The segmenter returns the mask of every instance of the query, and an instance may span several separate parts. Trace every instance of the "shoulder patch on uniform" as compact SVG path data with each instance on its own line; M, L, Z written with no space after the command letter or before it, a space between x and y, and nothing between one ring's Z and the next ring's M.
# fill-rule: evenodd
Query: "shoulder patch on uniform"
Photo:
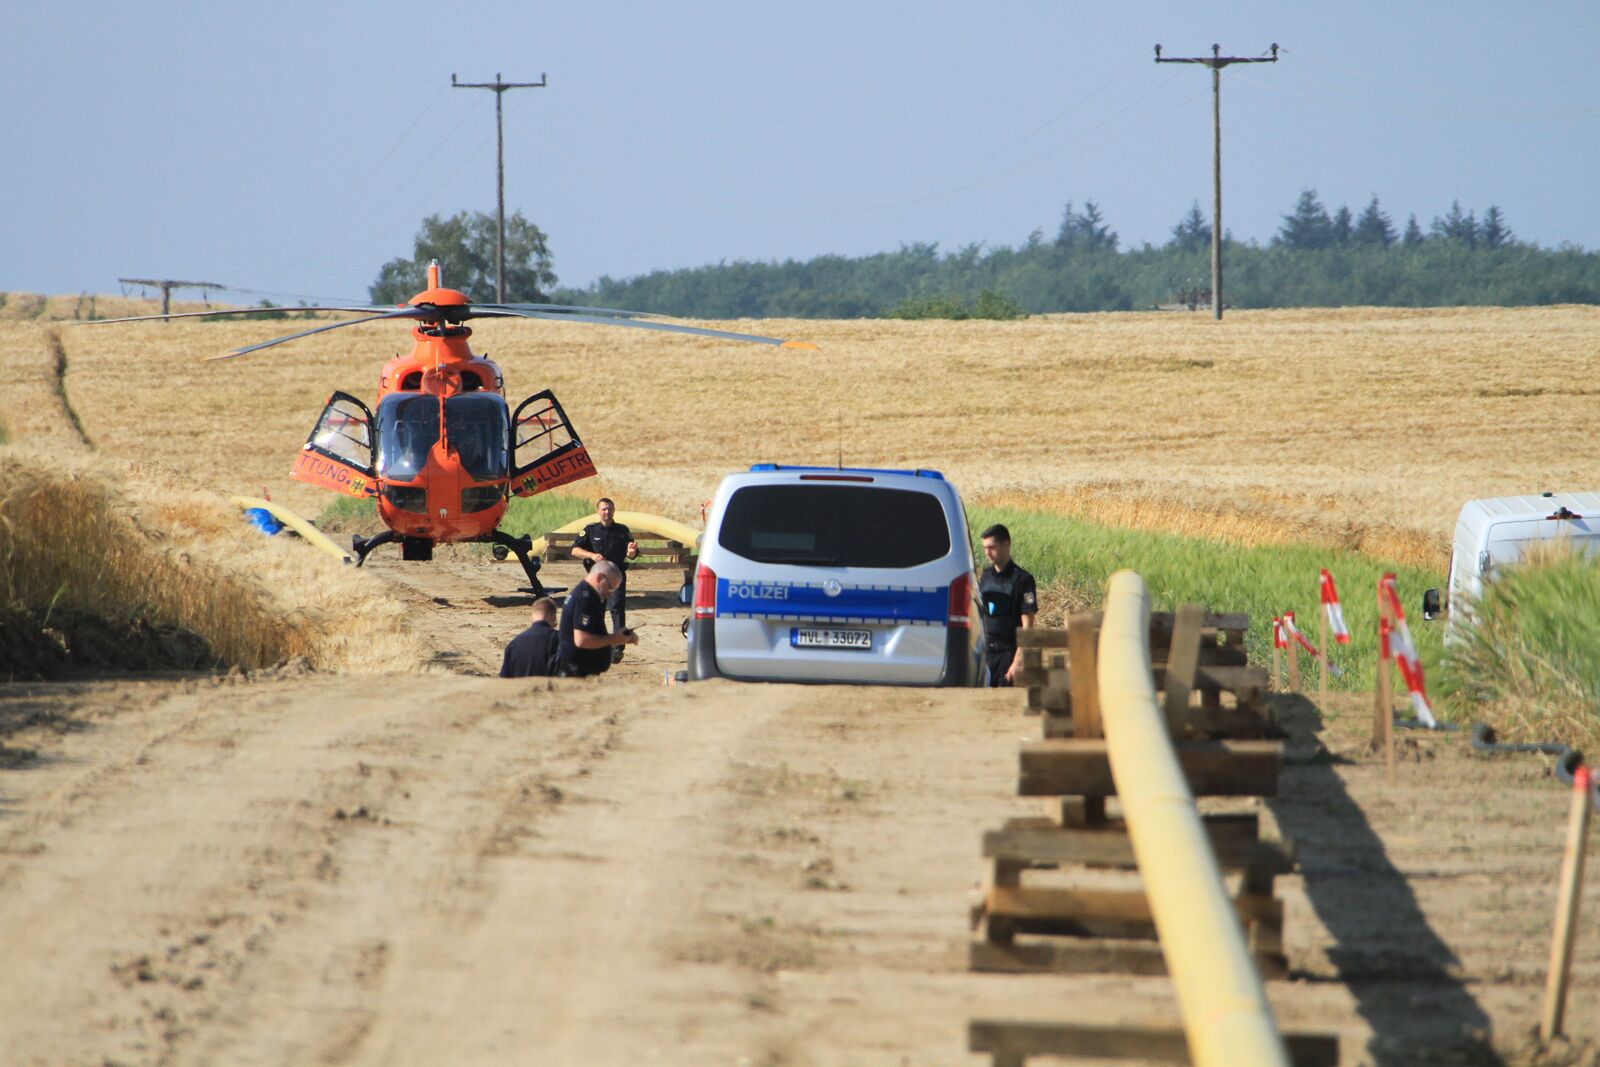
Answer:
M1023 602L1030 607L1036 605L1036 599L1034 591L1028 591L1023 594Z
M578 617L578 625L581 627L586 627L592 625L592 616L585 614Z

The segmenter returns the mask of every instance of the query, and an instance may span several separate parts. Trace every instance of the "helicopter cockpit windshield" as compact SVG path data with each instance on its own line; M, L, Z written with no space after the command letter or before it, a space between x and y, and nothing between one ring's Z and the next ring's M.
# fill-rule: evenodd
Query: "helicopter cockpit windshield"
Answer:
M377 472L385 480L410 481L422 474L430 451L440 438L439 397L424 393L397 393L384 397L377 410ZM509 417L504 398L492 393L476 393L453 396L444 401L445 428L451 447L456 451L467 474L476 481L503 479L509 475Z
M446 432L450 445L457 453L466 472L477 482L507 478L510 466L509 414L504 398L494 393L471 393L448 398L445 403Z
M377 470L380 477L389 480L409 481L419 476L426 465L429 452L439 438L439 399L434 395L417 393L396 393L386 397L380 402L377 413Z

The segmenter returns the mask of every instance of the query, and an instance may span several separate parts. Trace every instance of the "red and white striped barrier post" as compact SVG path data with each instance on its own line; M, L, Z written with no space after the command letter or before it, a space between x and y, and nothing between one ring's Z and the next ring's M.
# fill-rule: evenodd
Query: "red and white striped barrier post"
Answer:
M1335 640L1340 644L1349 644L1350 636L1344 622L1342 610L1333 578L1329 570L1322 567L1319 579L1320 597L1323 610L1319 615L1319 660L1321 668L1319 695L1320 703L1326 708L1329 674L1330 670L1328 633L1331 628Z
M1395 575L1384 574L1379 584L1379 597L1388 599L1387 612L1391 621L1390 643L1393 659L1407 687L1409 699L1418 720L1429 729L1438 727L1426 693L1423 667L1418 652L1412 640L1398 593Z

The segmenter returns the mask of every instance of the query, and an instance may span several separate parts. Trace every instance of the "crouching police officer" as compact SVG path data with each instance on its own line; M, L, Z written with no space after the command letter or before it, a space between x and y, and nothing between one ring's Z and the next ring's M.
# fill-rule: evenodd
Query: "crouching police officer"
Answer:
M638 545L627 526L613 521L615 506L610 498L601 498L597 504L598 522L589 524L575 542L571 555L583 561L586 572L597 562L606 561L614 564L621 576L606 603L610 613L614 633L625 631L626 613L625 604L627 563L638 556ZM620 662L624 650L618 646L612 653L612 662Z
M621 573L615 565L606 560L594 564L584 579L568 596L561 615L557 656L557 674L563 676L589 676L604 673L612 664L612 649L639 642L637 636L630 630L622 629L614 633L607 633L604 607L607 596L621 583Z
M1011 559L1011 538L1007 526L996 524L983 531L982 544L990 566L985 567L979 581L979 593L983 611L986 642L986 661L992 687L1011 686L1016 672L1021 669L1021 657L1016 636L1018 629L1033 628L1037 611L1036 579Z
M554 674L559 636L553 624L558 620L555 601L547 596L535 600L531 610L531 625L512 639L505 649L500 678L515 678L533 676L549 676Z

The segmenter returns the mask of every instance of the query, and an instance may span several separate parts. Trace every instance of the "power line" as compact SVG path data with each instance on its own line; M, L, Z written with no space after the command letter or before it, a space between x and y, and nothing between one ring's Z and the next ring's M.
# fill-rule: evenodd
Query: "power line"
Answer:
M547 85L546 75L541 72L541 80L536 83L508 83L503 81L501 74L497 72L495 81L491 83L458 83L456 75L452 72L451 85L455 88L476 88L495 92L496 110L497 177L497 279L496 300L500 303L505 303L505 250L504 176L503 155L503 94L510 89L523 88L541 88Z
M170 293L174 289L222 290L228 288L217 283L161 279L119 278L119 284L148 286L161 289L162 315L168 315L170 308Z
M1211 261L1212 283L1212 304L1214 319L1221 321L1223 314L1222 266L1222 221L1220 106L1220 75L1223 68L1231 64L1277 62L1279 47L1275 42L1271 47L1271 57L1222 57L1219 45L1214 44L1211 57L1163 57L1161 44L1155 46L1155 63L1183 63L1204 65L1211 69L1213 98L1213 172L1214 186Z

